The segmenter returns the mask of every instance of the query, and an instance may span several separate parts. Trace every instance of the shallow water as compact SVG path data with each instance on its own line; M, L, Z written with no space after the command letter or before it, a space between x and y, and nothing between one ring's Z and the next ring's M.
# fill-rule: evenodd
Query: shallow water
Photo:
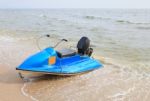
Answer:
M0 40L14 45L19 45L22 50L26 53L28 49L28 54L39 50L36 47L36 38L44 34L51 34L51 40L44 38L40 40L40 46L43 48L50 45L53 46L59 39L64 38L69 40L65 47L73 46L75 47L77 42L81 36L88 36L91 40L91 44L95 46L93 56L103 62L104 68L88 73L71 77L43 76L39 78L28 78L30 82L25 82L26 86L22 89L24 93L30 95L32 98L32 100L46 101L51 100L61 101L65 100L70 101L70 100L81 101L91 101L91 100L95 101L99 100L108 101L133 101L137 100L144 101L148 101L150 98L150 43L150 9L136 10L124 10L94 9L53 9L49 10L0 10ZM7 54L4 49L1 49L1 63L8 59L3 56ZM9 59L13 59L9 64L9 65L13 64L17 65L18 62L13 62L14 56L13 58L10 52ZM17 54L24 58L27 56L21 55L23 51ZM22 46L26 41L29 45Z

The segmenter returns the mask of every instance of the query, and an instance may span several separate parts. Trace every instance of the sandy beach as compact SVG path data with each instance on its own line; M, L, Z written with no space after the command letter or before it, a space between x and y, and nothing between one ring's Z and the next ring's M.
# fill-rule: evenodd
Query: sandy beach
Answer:
M19 79L16 72L13 70L8 69L8 66L6 65L0 65L1 68L0 77L1 75L0 80L0 93L1 91L0 96L0 101L13 101L11 100L17 101L21 101L19 100L24 101L30 101L30 99L24 96L21 92L21 87L22 87L24 82Z
M21 42L10 40L12 41L8 41L6 37L6 40L1 40L0 45L0 58L1 56L0 63L0 95L0 101L12 101L10 100L19 101L30 101L31 99L30 97L26 97L21 91L24 84L24 82L23 80L19 78L18 73L15 69L17 65L19 65L22 60L26 57L33 51L35 51L29 48L29 45L26 40L25 44L23 41L19 41Z

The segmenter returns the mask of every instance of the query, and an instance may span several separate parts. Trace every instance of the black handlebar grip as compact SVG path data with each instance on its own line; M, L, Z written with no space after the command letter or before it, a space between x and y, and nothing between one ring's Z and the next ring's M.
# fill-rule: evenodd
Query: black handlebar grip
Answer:
M62 41L67 41L65 42L69 41L66 39L62 39Z
M46 37L50 37L49 33L48 35L47 33Z

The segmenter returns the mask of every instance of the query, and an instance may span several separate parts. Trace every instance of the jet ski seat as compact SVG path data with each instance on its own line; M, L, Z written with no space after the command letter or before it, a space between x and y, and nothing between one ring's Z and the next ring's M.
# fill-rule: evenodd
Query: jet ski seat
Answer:
M93 51L93 50L90 46L90 41L88 37L83 37L78 41L77 46L77 52L75 50L69 49L64 49L57 51L58 58L59 56L61 58L66 57L73 56L77 54L78 52L78 54L82 56L85 55L91 56Z
M63 57L67 57L76 55L76 51L71 49L61 49L63 50L58 50L57 53L58 57L63 58Z

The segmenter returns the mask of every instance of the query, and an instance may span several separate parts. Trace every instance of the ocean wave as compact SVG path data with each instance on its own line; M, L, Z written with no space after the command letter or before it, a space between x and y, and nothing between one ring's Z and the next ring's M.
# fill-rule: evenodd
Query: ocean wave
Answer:
M144 22L135 22L124 20L116 20L116 22L120 23L133 24L138 24L136 25L143 24L150 24L148 21L148 23Z
M89 16L84 16L84 18L91 20L97 20L95 19L104 20L110 20L114 21L118 23L130 24L143 25L149 25L150 23L150 22L136 22L125 20L116 19L103 17Z
M141 27L135 27L138 29L146 30L150 30L150 26L144 26L146 27L139 26Z
M44 14L40 14L42 15L39 15L39 17L46 18L48 17Z
M112 19L110 18L99 17L93 16L84 16L84 18L89 19L94 19L92 20L97 19L108 20Z
M0 40L3 41L11 41L9 42L13 41L15 41L13 40L15 39L10 36L0 36Z

